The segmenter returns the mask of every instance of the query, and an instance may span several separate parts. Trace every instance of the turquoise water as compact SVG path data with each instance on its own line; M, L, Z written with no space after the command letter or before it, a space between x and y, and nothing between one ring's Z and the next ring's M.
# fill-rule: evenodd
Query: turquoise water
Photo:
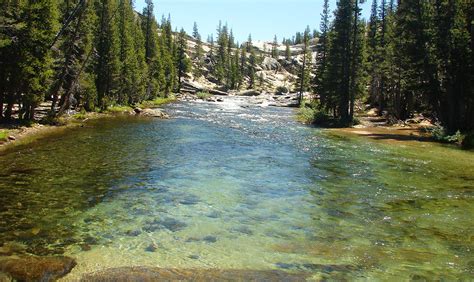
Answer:
M65 280L74 280L89 272L119 266L154 266L172 268L278 270L309 273L313 279L445 279L472 279L474 274L474 258L472 254L474 243L474 154L427 143L383 143L304 126L294 122L292 109L256 107L237 99L221 104L195 103L179 103L167 106L167 110L174 118L168 121L123 117L88 122L85 127L50 136L38 142L16 148L0 154L0 244L16 253L43 255L63 254L76 258L79 264Z

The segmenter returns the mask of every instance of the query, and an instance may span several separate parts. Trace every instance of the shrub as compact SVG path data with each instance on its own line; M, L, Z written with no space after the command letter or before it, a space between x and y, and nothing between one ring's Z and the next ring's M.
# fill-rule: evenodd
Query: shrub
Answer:
M8 138L9 132L6 130L0 130L0 141L6 141Z
M127 106L112 106L107 108L106 112L113 113L122 113L129 112L133 110L131 107Z
M198 98L204 100L212 96L210 93L206 92L198 92L196 95Z
M170 96L166 98L163 97L159 97L153 100L145 101L137 105L138 107L147 108L157 107L162 105L176 101L176 97L174 96Z

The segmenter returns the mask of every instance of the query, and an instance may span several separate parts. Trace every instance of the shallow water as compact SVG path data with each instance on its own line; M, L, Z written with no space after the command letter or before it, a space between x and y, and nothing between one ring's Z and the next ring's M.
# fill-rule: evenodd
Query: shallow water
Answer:
M89 272L118 266L149 266L166 268L280 270L297 273L310 273L314 279L324 278L360 280L373 279L472 279L474 272L474 153L422 142L390 144L300 125L293 121L293 111L289 109L249 106L237 99L223 104L180 103L167 106L167 110L174 118L166 121L124 117L90 122L85 128L73 129L3 153L0 157L0 244L15 251L41 255L63 254L76 258L79 264L64 280L74 280Z

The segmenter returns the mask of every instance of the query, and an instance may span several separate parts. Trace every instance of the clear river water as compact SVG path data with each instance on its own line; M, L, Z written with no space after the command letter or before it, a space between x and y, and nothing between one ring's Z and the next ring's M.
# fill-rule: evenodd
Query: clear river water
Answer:
M278 270L290 273L307 273L309 279L362 280L472 280L474 274L474 153L427 142L384 142L301 125L294 121L294 110L286 108L257 107L235 99L224 103L184 102L169 105L164 109L174 118L167 120L121 117L89 121L84 128L71 129L0 153L0 246L13 246L20 252L43 256L64 255L75 258L78 264L64 280L80 279L84 274L107 268L130 266L194 269Z

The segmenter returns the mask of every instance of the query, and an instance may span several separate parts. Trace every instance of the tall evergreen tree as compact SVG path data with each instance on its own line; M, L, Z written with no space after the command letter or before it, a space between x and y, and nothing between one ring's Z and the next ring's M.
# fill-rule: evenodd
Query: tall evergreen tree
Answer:
M116 94L118 85L119 67L119 56L118 33L116 21L114 19L114 13L116 9L116 3L112 0L104 0L99 3L97 13L99 17L99 26L96 37L97 58L96 65L96 84L98 99L98 107L103 110L108 106L109 102Z
M274 41L273 41L271 54L272 58L274 58L278 59L279 55L278 46L278 42L276 34L274 37Z
M329 10L329 0L324 0L323 11L321 15L320 33L317 47L316 60L315 69L316 67L315 76L315 91L319 94L320 98L320 102L321 106L326 106L326 84L327 60L329 49Z

